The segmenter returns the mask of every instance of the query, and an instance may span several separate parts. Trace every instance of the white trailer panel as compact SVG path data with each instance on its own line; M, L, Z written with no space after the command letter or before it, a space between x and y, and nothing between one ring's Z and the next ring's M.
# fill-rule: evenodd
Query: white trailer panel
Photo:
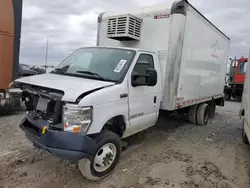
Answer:
M200 14L194 9L189 5L186 17L184 38L181 62L180 73L177 95L177 105L181 105L181 107L200 102L200 100L204 100L209 98L222 96L223 92L225 75L226 71L226 67L228 56L229 47L230 43L228 38L219 31L209 22Z

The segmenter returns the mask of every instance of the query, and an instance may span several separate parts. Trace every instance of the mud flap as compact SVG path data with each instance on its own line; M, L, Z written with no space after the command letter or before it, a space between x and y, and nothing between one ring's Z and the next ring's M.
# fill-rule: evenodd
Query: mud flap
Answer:
M209 119L212 120L215 118L216 104L214 101L212 101L208 104L209 106Z

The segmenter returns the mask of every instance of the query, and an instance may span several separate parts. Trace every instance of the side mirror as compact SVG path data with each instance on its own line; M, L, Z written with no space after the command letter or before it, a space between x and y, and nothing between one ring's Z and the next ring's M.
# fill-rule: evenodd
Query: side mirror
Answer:
M133 87L142 86L155 86L157 82L157 73L155 69L151 68L147 68L146 70L146 74L144 75L136 73L133 73L132 76L132 85Z
M146 71L147 76L148 74L147 82L147 86L155 86L157 83L157 71L155 69L151 68L147 68Z

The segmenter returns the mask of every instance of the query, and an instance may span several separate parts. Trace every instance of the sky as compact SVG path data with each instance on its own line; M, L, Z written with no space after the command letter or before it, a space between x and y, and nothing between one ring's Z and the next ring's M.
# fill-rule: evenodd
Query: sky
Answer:
M22 32L20 58L20 63L35 65L39 65L44 64L46 51L46 42L49 38L48 59L48 64L57 65L73 51L80 47L96 45L97 23L97 18L100 12L115 11L130 8L144 6L174 0L128 0L124 1L118 0L90 0L92 1L82 0L23 0L23 11ZM250 45L250 26L249 22L250 18L250 11L246 8L250 8L250 0L188 0L195 7L231 39L230 56L235 57L247 56Z

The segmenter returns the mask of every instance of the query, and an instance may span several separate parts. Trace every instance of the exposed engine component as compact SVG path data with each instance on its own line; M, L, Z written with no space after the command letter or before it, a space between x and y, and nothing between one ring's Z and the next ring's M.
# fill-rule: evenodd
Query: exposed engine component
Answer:
M62 111L63 103L61 100L62 95L63 97L63 93L59 91L51 91L51 89L37 87L33 86L23 85L22 87L23 91L22 96L22 101L24 101L26 107L26 111L35 113L38 117L42 119L47 120L53 124L57 124L61 122L62 118Z

